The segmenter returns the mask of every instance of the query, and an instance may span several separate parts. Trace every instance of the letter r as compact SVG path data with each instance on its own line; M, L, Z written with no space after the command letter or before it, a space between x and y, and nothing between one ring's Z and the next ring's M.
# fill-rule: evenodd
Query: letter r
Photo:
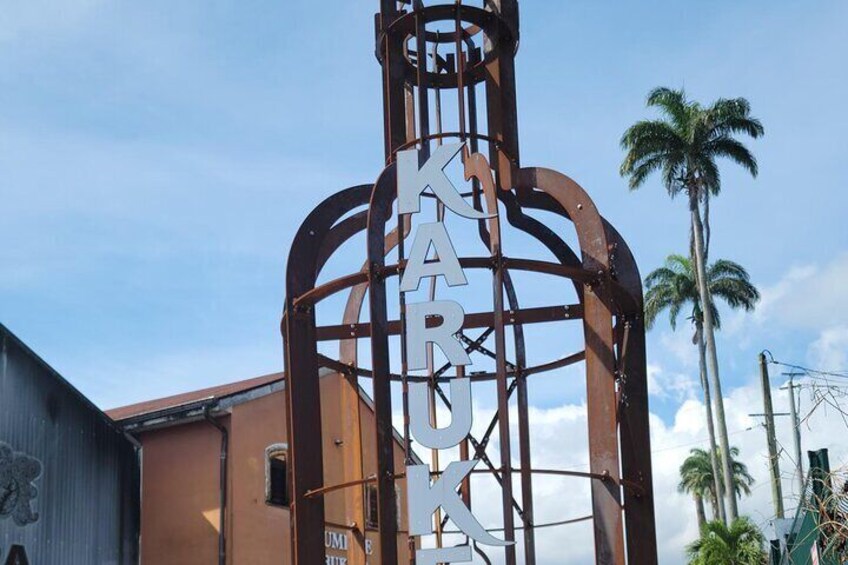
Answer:
M455 366L472 364L470 357L463 346L454 336L462 327L464 320L464 311L456 301L445 300L408 304L406 314L406 332L407 362L409 370L427 369L427 358L426 343L433 343L439 346L451 364ZM428 316L439 316L443 319L440 325L430 328L426 327Z

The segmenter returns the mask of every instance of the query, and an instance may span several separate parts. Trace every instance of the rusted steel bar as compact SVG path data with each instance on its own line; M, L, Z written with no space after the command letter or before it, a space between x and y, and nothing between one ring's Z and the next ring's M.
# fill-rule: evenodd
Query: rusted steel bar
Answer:
M620 389L624 400L619 415L623 480L638 485L641 492L634 489L624 489L624 505L625 521L628 533L627 540L628 563L657 564L657 544L654 501L652 487L651 443L649 429L649 407L644 319L641 306L635 314L625 319L630 327L627 337L626 351L622 351L621 376ZM641 279L638 268L631 252L623 238L609 223L605 222L607 236L614 249L613 264L622 285L642 304Z
M344 368L358 365L358 354L356 340L341 339L339 343L339 359L342 365L335 369L345 376L345 385L342 389L343 423L344 458L345 476L351 480L363 477L365 461L362 446L362 405L357 373ZM366 516L365 512L364 493L362 489L347 489L345 493L346 507L350 522L355 524L355 542L348 554L349 565L365 565L367 558L365 543ZM368 287L366 283L351 288L345 308L343 318L343 325L358 322ZM390 253L398 244L400 240L409 234L411 223L407 217L400 231L394 229L385 237L385 254ZM368 262L360 270L367 272ZM363 221L362 230L366 227Z
M589 515L571 519L543 523L535 525L529 528L532 530L555 527L574 524L582 522L593 520L593 515ZM502 532L504 528L487 528L488 533ZM455 534L462 533L457 530L453 530L447 531L445 533ZM525 527L517 525L516 530L523 530Z
M536 374L549 372L553 370L574 364L585 360L585 350L577 353L567 356L555 361L540 365L528 367L521 370L521 373L525 378L531 375Z
M517 384L517 404L519 435L519 455L521 467L521 495L523 511L521 515L524 538L525 565L536 565L534 518L534 506L532 476L529 470L532 466L531 459L529 409L529 401L526 376L523 371L526 366L526 350L524 340L523 327L522 323L514 323L513 327L517 369L515 377ZM517 294L508 271L504 276L504 287L511 310L520 309Z
M430 134L430 112L428 78L430 74L428 70L426 40L425 34L426 28L426 21L422 13L423 6L421 0L413 0L415 9L413 13L415 20L416 69L418 101L418 136L422 138L428 138ZM430 141L421 142L419 157L423 163L430 155Z
M316 276L322 270L328 260L342 244L361 231L365 228L367 217L367 211L361 211L354 215L344 219L331 229L327 237L322 244L319 252L317 270Z
M462 481L460 488L460 492L463 502L468 508L472 507L470 475ZM469 451L469 440L467 437L459 444L460 460L463 461L468 461L470 456ZM462 378L466 377L464 365L457 367L457 378ZM434 389L439 386L437 382L433 384Z
M617 484L620 473L614 347L612 320L613 314L608 293L611 285L608 242L602 218L584 190L571 179L555 171L537 168L518 170L518 182L526 189L537 188L551 195L573 219L583 254L583 266L586 270L598 272L602 280L586 285L584 296L584 334L586 345L587 404L589 405L590 465L592 472L610 474ZM596 562L600 565L624 565L625 557L621 494L618 487L594 482L592 488Z
M495 315L494 319L499 431L499 448L502 467L506 476L502 482L502 501L504 532L507 541L515 541L513 506L514 502L511 473L512 457L509 417L509 396L507 379L504 304L504 266L502 257L498 203L495 187L487 161L479 153L468 156L465 163L465 175L467 180L473 177L477 178L480 182L487 211L492 217L488 222L489 242L493 265L493 308ZM516 561L515 545L509 545L504 548L505 561L506 565L515 565Z
M434 429L439 429L438 413L436 406L436 389L438 385L435 372L434 345L430 342L427 346L427 367L429 380L428 387L428 396L430 404L430 423ZM435 127L437 135L442 133L442 119L441 90L436 86L434 93ZM434 523L438 525L435 532L436 538L436 547L443 547L442 524L441 526L442 508L437 508L434 518ZM432 47L432 56L434 71L438 74L440 70L439 61L439 42L433 42ZM441 470L440 454L438 449L432 449L431 454L431 469ZM428 298L431 302L436 299L437 277L431 276L429 282ZM445 206L440 200L436 200L436 221L444 222ZM419 37L426 37L426 33L419 32ZM442 140L438 139L436 144L442 146ZM437 38L440 32L436 32Z
M486 35L485 47L486 75L486 90L489 132L498 141L490 146L490 160L495 171L498 188L502 190L511 190L515 185L512 172L519 165L518 127L515 82L514 57L518 39L518 12L517 3L513 0L493 0L494 9L500 16L503 25L493 29ZM497 57L489 57L489 53L497 53Z
M427 58L426 51L426 42L423 36L425 29L425 23L422 18L416 15L415 19L416 37L416 62L418 77L417 97L418 110L409 115L408 123L416 123L414 118L417 113L417 123L418 131L415 135L428 136L430 131L429 116L429 94L426 84ZM401 394L403 421L402 426L402 434L405 458L405 464L409 465L413 461L410 428L408 367L406 341L401 338L400 347L401 375ZM400 334L406 335L406 293L398 293ZM405 236L398 240L397 248L399 266L405 264ZM422 162L429 158L431 145L427 142L421 144L418 154L419 158ZM414 539L410 536L406 541L410 552L410 561L413 565L416 560ZM406 85L409 93L408 106L411 107L415 104L414 87ZM398 224L397 231L401 231L404 221L410 219L399 214L397 220ZM413 0L416 11L421 5L421 0Z
M294 563L306 563L308 559L324 555L323 531L324 515L323 501L308 500L305 495L309 490L321 487L323 482L322 452L311 449L310 443L321 445L321 412L310 409L310 404L320 398L317 343L315 336L315 313L313 308L302 308L295 305L296 298L314 287L318 263L318 250L335 222L356 205L368 191L367 187L359 186L342 191L326 199L308 216L296 234L289 256L286 281L287 294L284 320L287 412L288 418L287 429L291 463L290 470L291 502L292 554ZM295 342L300 347L290 347Z
M425 23L452 22L458 18L461 22L470 24L459 31L438 33L440 43L455 43L457 39L462 40L464 35L476 36L480 31L484 31L486 36L504 38L505 49L514 51L516 44L511 40L512 33L504 19L497 13L474 6L458 3L425 6L397 17L388 27L378 29L378 43L384 42L383 36L405 37L416 36L417 21L420 17ZM502 48L498 47L490 50L473 66L467 67L461 77L458 73L443 73L427 72L426 77L427 83L430 87L449 88L459 88L460 81L466 85L479 83L487 79L487 64L497 60L502 54ZM408 57L403 57L402 74L404 80L417 85L418 77L417 65ZM434 41L437 36L435 32L427 32L428 41Z
M470 141L476 141L481 140L493 143L497 140L490 135L470 132L453 131L451 132L439 132L430 134L426 136L416 137L397 148L398 152L415 146L423 142L434 140L441 141L450 138L467 139ZM474 151L472 146L472 153Z
M505 325L544 323L557 322L571 320L580 320L582 316L582 306L576 304L570 305L532 308L504 311ZM329 326L322 326L317 329L317 340L322 341L348 339L357 339L370 337L370 323L354 323ZM463 329L489 327L493 325L494 315L490 312L466 314ZM387 328L389 335L399 335L401 331L400 320L388 321ZM427 320L427 327L435 327L440 323L438 319L431 318Z
M585 360L585 352L581 351L558 360L532 367L527 368L522 371L525 376L546 372L581 362ZM321 366L346 374L354 374L363 378L373 378L373 371L364 368L349 365L323 355L319 355L319 362ZM474 383L496 380L496 372L479 371L468 374L468 378ZM408 382L428 382L429 376L416 376L408 375ZM393 373L388 376L394 382L401 382L401 375ZM448 382L454 377L438 377L436 382L443 383ZM517 371L507 370L507 376L511 377L515 375Z
M387 304L384 267L385 239L386 224L392 213L392 204L396 196L396 167L393 163L383 171L373 189L369 211L367 240L368 244L370 318L372 326L371 342L377 464L377 477L380 559L382 565L395 565L397 558L397 502L394 484L394 445L390 369L390 353L387 328Z
M464 81L466 69L462 35L463 27L461 12L462 2L459 0L454 5L455 14L454 17L455 29L454 33L455 37L456 64L457 92L458 124L459 122L460 140L465 141L467 134L466 124L465 81Z
M381 0L381 12L375 16L375 22L377 41L377 55L382 64L383 78L384 134L386 163L392 162L396 148L408 141L406 119L405 69L403 36L387 32L401 16L393 0Z
M569 470L553 469L511 468L510 472L514 474L526 472L537 475L583 478L604 482L613 481L609 475ZM378 480L375 474L358 480L329 485L306 492L306 498L322 497L327 494L367 484L373 484ZM618 485L626 489L630 489L638 493L642 492L641 486L622 481ZM480 469L471 470L471 474L489 474L490 470ZM397 473L392 476L395 481L406 478L406 473ZM434 471L430 472L432 477L438 477L442 471ZM494 468L497 473L504 474L504 468Z
M578 268L545 261L503 257L502 262L503 266L508 269L534 272L567 278L582 282L588 282L597 280L599 272L592 272L582 268ZM297 300L297 305L303 305L315 303L337 292L367 282L368 278L367 273L359 272L337 278L307 292ZM459 258L460 265L464 268L491 269L493 265L490 258L478 257ZM384 277L399 275L399 265L383 265L380 274ZM620 287L615 281L608 282L613 288Z

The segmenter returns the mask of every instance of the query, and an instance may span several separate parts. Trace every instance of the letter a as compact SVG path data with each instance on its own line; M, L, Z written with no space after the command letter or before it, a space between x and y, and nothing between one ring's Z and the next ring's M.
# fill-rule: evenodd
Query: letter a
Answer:
M464 534L481 543L492 546L512 546L514 542L501 540L493 536L484 529L461 499L456 491L463 479L469 474L480 460L452 461L434 483L430 482L430 465L415 465L407 467L409 535L427 535L433 532L432 515L439 507L443 508L449 517Z
M467 284L467 280L463 272L448 234L442 222L420 224L417 229L410 252L407 264L400 285L400 292L416 291L419 287L421 278L431 276L444 275L448 286L459 286ZM437 260L427 263L427 254L432 244Z
M409 370L427 369L427 343L434 343L439 346L451 364L455 366L472 364L470 357L461 344L454 336L462 327L464 320L464 312L461 306L455 301L446 300L407 304L406 325L407 364ZM426 328L427 316L439 316L443 319L441 325L434 327Z
M420 211L420 195L428 186L446 206L459 215L471 219L484 219L493 217L475 209L465 201L445 173L444 169L464 147L464 143L442 145L437 148L419 170L419 153L416 149L397 152L398 200L398 214L416 213Z

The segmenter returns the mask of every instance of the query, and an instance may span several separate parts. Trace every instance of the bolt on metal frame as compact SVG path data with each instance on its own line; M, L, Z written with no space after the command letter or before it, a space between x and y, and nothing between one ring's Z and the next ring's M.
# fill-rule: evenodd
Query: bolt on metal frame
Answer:
M400 216L388 232L397 193L396 154L403 149L416 148L426 160L432 144L455 138L468 144L463 160L474 206L497 215L479 223L479 237L489 250L488 256L459 258L463 269L486 269L492 272L493 304L491 311L467 314L460 337L468 351L494 359L496 370L468 375L472 383L496 382L498 409L481 438L470 435L460 446L461 459L479 458L483 465L474 472L490 474L501 487L504 537L513 540L522 535L524 564L536 564L535 530L585 520L593 522L596 563L606 565L653 565L657 559L651 465L641 279L635 261L623 238L599 213L585 191L569 177L549 169L520 166L514 64L519 37L518 0L478 0L479 6L466 3L381 0L376 20L376 56L382 67L386 166L376 182L344 189L319 204L302 224L291 247L286 276L286 299L283 320L290 461L292 552L294 565L324 562L324 494L343 490L350 524L333 525L350 529L360 543L364 538L363 484L377 485L380 565L395 565L398 561L397 482L405 473L395 467L391 384L401 382L404 416L408 415L407 383L424 380L430 384L433 401L451 407L442 385L449 381L448 367L432 368L427 376L407 375L405 346L393 353L389 337L404 334L405 303L401 294L399 320L389 320L385 280L404 272L404 242L412 226L409 216ZM585 361L590 472L532 468L531 460L528 377ZM534 520L533 475L577 476L591 481L592 515L541 525ZM345 479L341 484L324 485L318 370L324 366L344 376L342 407ZM528 324L567 320L582 322L585 348L548 363L528 367L523 327ZM521 271L554 275L572 282L580 303L521 309L511 273ZM344 243L363 231L367 238L367 259L357 272L317 285L322 268ZM552 262L503 256L501 245L502 218L513 228L532 236L557 258ZM365 476L359 379L372 379L375 419L376 475ZM340 325L317 327L316 304L339 292L349 293ZM551 228L528 214L532 211L550 212L572 223L580 247L576 252ZM457 131L442 131L443 92L456 92ZM478 132L478 84L483 88L487 133ZM370 370L358 362L357 341L370 340ZM353 543L347 561L353 565L365 564L365 545ZM338 341L338 360L318 353L318 341ZM518 446L514 447L510 432L510 403L517 407ZM497 432L500 456L495 462L485 451ZM506 565L518 563L515 545L502 548ZM407 418L402 436L408 463L412 452ZM439 545L448 520L437 513L436 538ZM471 505L471 484L467 479L461 487L462 500ZM391 373L392 358L400 353L400 373ZM520 476L520 498L514 495L512 475ZM507 330L512 332L512 359L508 359ZM414 563L415 540L409 537L410 563ZM398 263L386 265L386 256L398 254ZM488 148L488 162L479 151L481 143ZM368 322L360 322L367 299ZM512 467L513 453L517 452L520 468ZM439 472L438 454L433 455L434 472ZM457 376L465 376L464 367L456 367ZM474 549L488 561L483 548ZM492 337L494 348L484 345Z

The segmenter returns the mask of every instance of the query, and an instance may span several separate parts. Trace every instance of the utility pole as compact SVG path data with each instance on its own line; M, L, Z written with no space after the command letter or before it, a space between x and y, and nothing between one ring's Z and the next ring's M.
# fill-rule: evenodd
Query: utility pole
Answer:
M767 365L765 354L761 352L759 355L759 365L763 395L765 423L767 438L772 488L772 495L776 519L784 519L784 508L779 466L779 460L776 443L773 405Z
M789 392L790 402L790 411L792 422L796 464L796 472L798 484L798 490L799 496L803 498L805 485L804 478L800 431L800 424L796 407L794 377L804 375L807 373L799 372L790 372L782 374L789 377L787 388Z

